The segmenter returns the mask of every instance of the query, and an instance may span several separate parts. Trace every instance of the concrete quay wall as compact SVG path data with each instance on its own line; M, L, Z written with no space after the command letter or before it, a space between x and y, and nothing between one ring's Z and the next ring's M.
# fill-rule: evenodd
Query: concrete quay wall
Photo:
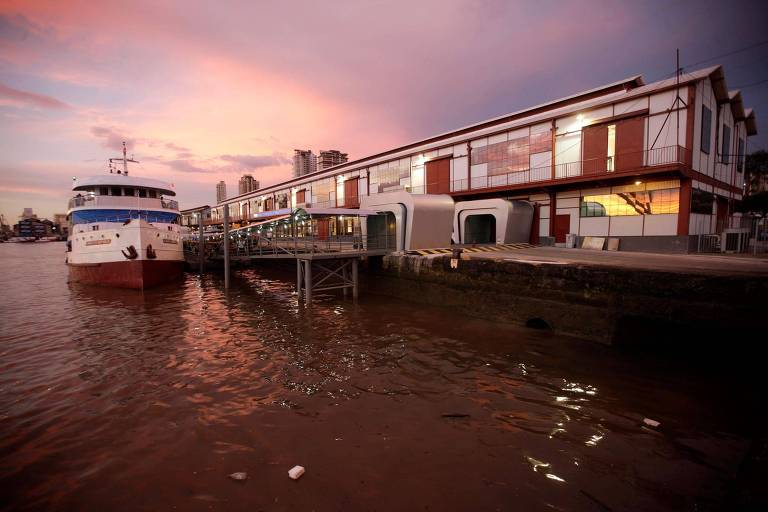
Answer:
M768 324L768 279L764 276L743 276L712 275L577 264L560 265L484 259L460 259L456 269L451 268L451 257L430 258L419 256L391 255L370 264L367 292L398 297L413 302L453 308L460 313L483 318L532 326L547 326L556 332L606 343L632 346L656 345L671 348L715 346L719 343L743 340L759 344Z

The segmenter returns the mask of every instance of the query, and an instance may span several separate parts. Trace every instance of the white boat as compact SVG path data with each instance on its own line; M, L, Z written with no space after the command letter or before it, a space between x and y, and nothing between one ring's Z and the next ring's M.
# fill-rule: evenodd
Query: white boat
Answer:
M72 189L78 194L70 200L67 215L71 228L67 243L67 261L70 281L98 285L142 289L179 278L182 274L184 259L180 228L180 216L177 202L166 198L176 195L172 185L158 180L128 176L128 163L137 161L127 158L124 146L122 159L110 159L110 172L103 175L75 180ZM112 168L112 162L122 162L122 171Z
M12 243L33 243L37 240L36 239L35 237L12 237L7 240L7 242Z

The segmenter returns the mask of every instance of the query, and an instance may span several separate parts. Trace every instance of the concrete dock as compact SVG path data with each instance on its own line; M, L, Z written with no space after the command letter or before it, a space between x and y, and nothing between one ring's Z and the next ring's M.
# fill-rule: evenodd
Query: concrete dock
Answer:
M763 317L768 305L768 259L739 256L711 256L605 252L555 248L523 248L462 254L461 260L452 263L450 255L411 256L393 255L384 257L380 268L372 265L368 287L371 292L394 296L415 302L454 308L458 314L551 329L556 332L610 344L682 346L692 343L697 349L716 346L726 340L738 340L747 343L763 330Z

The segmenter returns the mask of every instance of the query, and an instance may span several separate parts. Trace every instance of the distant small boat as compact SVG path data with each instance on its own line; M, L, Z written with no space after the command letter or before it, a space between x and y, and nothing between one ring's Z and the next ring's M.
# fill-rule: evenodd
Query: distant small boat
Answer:
M33 243L36 241L35 237L13 237L9 239L8 238L7 242L12 243Z

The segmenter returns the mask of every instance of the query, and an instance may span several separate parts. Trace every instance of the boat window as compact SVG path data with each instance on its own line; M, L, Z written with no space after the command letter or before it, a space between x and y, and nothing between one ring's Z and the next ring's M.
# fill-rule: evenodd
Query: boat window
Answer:
M108 187L100 187L99 192L99 194L104 196L109 195L109 191Z
M135 192L133 188L124 188L123 191L125 196L135 196Z
M152 198L156 198L156 194L155 190L149 190L148 193L149 197Z
M143 198L147 197L147 190L145 189L138 189L138 195Z
M120 196L122 195L121 188L119 187L111 187L111 195L114 196Z

